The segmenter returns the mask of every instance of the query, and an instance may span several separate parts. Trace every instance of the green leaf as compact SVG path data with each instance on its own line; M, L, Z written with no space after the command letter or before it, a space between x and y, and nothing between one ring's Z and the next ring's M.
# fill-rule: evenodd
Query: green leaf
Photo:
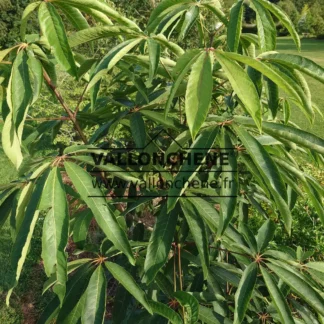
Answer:
M42 324L47 324L52 323L53 319L59 314L59 316L56 322L64 323L65 319L69 323L76 324L78 319L81 317L81 312L77 312L76 307L79 308L80 300L84 296L84 292L88 284L89 279L91 275L95 268L88 262L77 269L75 273L71 277L67 283L66 296L60 313L60 305L59 298L56 296L46 307L40 317L37 323Z
M193 64L191 72L188 81L185 99L185 107L188 125L193 139L195 138L198 133L208 114L209 108L211 102L213 85L212 71L213 61L213 54L210 50L202 53L197 59L197 61Z
M282 322L282 323L293 324L295 323L292 317L292 315L284 296L279 288L274 281L272 277L268 272L266 269L261 266L262 267L260 267L263 278L265 282L273 303L279 315Z
M287 67L298 70L302 72L323 83L324 83L324 68L311 60L302 56L290 54L283 54L275 52L268 53L264 53L260 56L261 60L266 60L264 61L278 63Z
M90 81L88 85L88 89L92 88L96 83L120 61L123 57L137 45L143 40L141 38L134 39L128 40L118 45L110 50L105 57L101 60L91 76Z
M228 25L228 21L225 15L220 8L220 7L219 3L213 1L209 2L201 3L202 6L206 8L210 11L226 26Z
M249 248L252 252L253 255L256 255L258 250L257 245L257 243L255 237L250 229L245 223L241 223L240 225L240 229L239 229L245 240L248 244Z
M122 25L124 25L135 30L140 30L140 28L131 20L123 16L115 10L110 7L107 3L97 0L53 0L53 3L59 3L57 4L63 3L70 6L75 7L81 10L81 11L85 8L90 8L100 12L106 15L110 18L114 20Z
M218 60L226 74L234 90L239 98L242 102L245 108L251 116L255 122L259 130L261 131L262 125L262 112L260 100L257 92L255 87L253 83L244 70L235 62L228 58L228 53L221 52L219 51L215 51L215 55L217 60Z
M238 193L239 188L237 159L233 144L229 135L223 127L221 130L220 146L221 150L225 151L228 157L228 165L222 165L222 170L221 174L222 180L220 195L223 197L220 202L220 222L218 230L218 235L221 236L224 232L230 223L233 217L235 212Z
M147 118L153 121L157 124L159 125L163 125L166 129L172 129L177 130L181 129L181 124L174 118L165 118L163 114L154 110L141 110L141 114Z
M194 324L198 321L199 311L199 304L195 297L194 297L186 292L182 291L178 291L174 293L174 296L178 301L182 307L184 307L185 312L184 315L184 324Z
M43 68L41 63L32 53L28 52L28 65L31 72L33 76L33 99L31 103L32 105L36 102L39 97L41 93L43 81Z
M58 62L64 69L66 71L72 75L72 76L77 77L77 70L72 52L70 48L61 17L58 14L55 8L51 3L47 2L42 2L39 8L39 21L42 32L47 39L49 43L53 48L54 54Z
M135 260L128 240L126 235L118 223L115 215L108 205L104 196L100 189L94 188L91 176L85 171L74 163L70 162L65 162L65 168L76 189L79 193L86 204L91 209L98 224L110 241L114 244L116 248L123 252L127 256L130 263L134 264Z
M138 285L135 281L133 277L122 267L119 265L115 263L109 262L105 262L105 265L114 278L121 284L122 284L127 291L139 302L143 305L150 314L153 314L152 309L148 300L147 297L144 292Z
M56 322L59 323L73 323L77 324L78 320L81 316L82 312L81 306L84 301L84 297L83 297L89 283L90 278L95 269L93 265L89 263L86 263L79 268L76 272L69 280L67 284L66 292L66 296L63 304L59 312Z
M273 20L270 12L264 7L263 7L261 3L256 0L252 0L253 7L252 8L256 11L257 25L259 41L259 46L262 52L271 51L276 48L276 44L277 32L275 24Z
M308 262L306 265L307 267L323 273L324 273L324 262Z
M9 300L13 290L16 286L20 277L23 266L29 251L31 241L38 217L40 212L39 205L42 193L46 179L48 174L46 172L36 183L35 188L33 192L25 213L21 228L17 236L17 238L13 246L11 254L11 261L12 267L15 272L15 280L12 286L7 295L6 301L9 306Z
M92 261L94 259L86 258L82 258L84 259L79 259L72 261L70 261L67 265L67 273L69 274L75 271L79 268L84 264ZM43 294L56 283L56 273L53 273L50 278L44 283L43 288Z
M57 281L54 287L54 291L59 297L62 305L65 294L67 277L67 261L65 253L65 248L68 242L69 228L69 214L66 196L60 172L57 167L54 167L48 177L44 188L40 205L40 210L45 210L49 209L45 218L43 227L42 248L42 259L43 257L45 272L49 278L54 273L56 273Z
M150 301L150 305L154 314L157 314L162 316L169 320L170 323L175 324L181 324L183 323L181 318L178 313L177 313L165 304L155 301Z
M16 211L15 220L15 224L11 226L13 226L13 232L12 234L15 239L17 234L20 231L21 225L25 216L26 209L30 201L32 193L35 187L35 182L31 180L38 178L49 166L50 166L51 162L47 162L47 163L42 164L32 175L28 184L25 185L21 191L17 204Z
M175 232L177 223L178 216L178 212L177 208L173 210L168 214L166 204L164 204L158 216L152 233L150 239L150 241L146 255L144 267L146 283L148 284L153 281L156 275L161 268L166 262L169 255Z
M277 123L267 122L263 122L263 131L272 136L280 140L280 138L297 144L301 146L315 151L321 154L324 154L324 140L321 138L313 134L294 127ZM244 125L250 126L254 127L253 122L250 118L242 117L235 118L235 120Z
M88 233L89 226L93 217L91 210L87 209L75 215L75 221L73 227L73 241L78 247L82 249L85 243Z
M95 271L92 275L89 282L86 292L85 302L82 315L82 323L90 324L95 323L103 323L105 315L106 309L106 297L107 283L105 273L102 265L99 265Z
M267 84L267 90L268 102L268 106L271 112L273 120L274 119L276 118L279 106L279 88L277 84L276 84L272 81L270 79L266 78Z
M276 227L275 223L272 220L268 219L270 220L266 220L262 226L260 228L256 237L257 242L258 252L263 252L263 250L267 248L270 241L272 241L273 238L275 233Z
M296 45L298 50L300 50L301 49L301 45L299 36L294 26L294 25L288 16L287 14L276 5L266 0L254 0L256 3L256 1L266 9L270 11L281 23L289 32L293 39Z
M152 12L148 22L147 27L148 32L153 32L155 29L159 24L163 18L165 16L169 13L184 5L188 5L188 7L191 2L192 4L192 0L176 0L178 1L170 0L166 0L159 3L159 4Z
M317 318L306 306L302 305L297 302L293 300L292 299L292 304L297 311L299 313L305 324L317 324L321 323L317 320ZM319 320L321 317L321 315L319 315ZM321 322L322 324L322 321Z
M144 121L141 115L141 113L137 112L132 114L131 115L130 120L130 124L132 135L136 145L136 149L144 149L144 148L146 144L146 130Z
M20 44L16 45L10 48L5 49L0 51L0 64L10 52L14 50L21 45L18 45Z
M201 216L199 211L193 203L185 198L180 200L180 203L186 219L189 226L190 231L194 239L199 255L205 279L208 277L209 257L208 237L207 234L204 222Z
M150 84L153 80L157 72L159 64L161 51L160 45L154 40L152 39L148 39L147 41L149 56L150 60L149 77L148 81L149 81Z
M227 43L228 49L232 52L237 52L239 44L242 27L243 13L243 2L244 1L240 0L235 4L233 5L230 11L230 18L229 23L227 27Z
M228 319L226 319L224 318L213 310L212 308L208 308L204 306L200 305L199 306L199 319L205 324L229 324L232 322Z
M141 35L139 33L129 28L121 26L100 26L98 27L93 27L81 30L69 36L68 40L71 47L72 48L86 43L104 38L109 37L115 37L119 35L123 35L131 37L137 37Z
M217 232L219 225L220 216L219 215L215 208L208 202L202 198L198 197L189 198L188 196L187 200L190 201L192 205L196 206L199 210L200 217L201 216L204 220L204 221L208 226L212 232Z
M58 5L59 7L67 18L73 25L77 30L80 30L89 29L90 27L88 23L86 18L83 15L78 9L68 5L66 5L63 3L59 3Z
M72 159L85 163L91 166L96 167L101 170L105 171L110 172L115 176L126 181L132 181L130 182L140 183L141 181L130 173L126 171L120 167L114 164L109 163L105 164L96 165L96 164L93 158L89 156L85 156L78 155L74 156L71 156ZM100 154L98 155L102 154L97 151L96 153ZM105 157L103 157L103 159L102 164L104 161Z
M249 57L233 53L224 53L227 57L248 65L260 72L271 80L275 83L295 100L299 108L300 108L310 121L312 121L314 117L314 113L313 108L309 105L309 101L299 84L292 82L290 77L284 73L277 69L273 66L269 67L269 66L261 62L260 59L253 59Z
M22 41L24 41L25 40L26 30L28 22L28 20L33 12L41 3L41 1L37 1L37 2L30 3L25 9L22 15L21 21L20 24L20 36Z
M129 309L130 305L132 305L133 301L132 295L121 285L118 285L118 287L114 296L114 304L112 313L112 317L113 323L124 323L122 322L127 320L128 314L127 310ZM123 310L123 312L120 311Z
M167 203L168 208L168 212L172 210L175 206L177 202L182 195L185 191L188 186L189 182L194 178L196 174L199 170L207 154L212 147L217 135L218 135L219 129L218 127L211 127L213 128L206 129L201 133L193 143L188 151L188 158L185 162L181 167L173 182L174 183L179 183L179 182L184 184L182 188L179 186L172 186L169 191L168 195L169 197ZM194 163L194 154L200 153L203 160L199 163Z
M279 209L281 217L283 218L286 229L290 235L291 229L292 218L287 202L288 198L286 188L279 171L276 165L269 154L258 141L245 130L241 127L234 126L234 128L242 142L245 147L249 153L252 159L256 165L263 179L275 200L278 209Z
M23 159L20 147L21 147L22 134L27 113L32 100L32 94L31 81L29 76L28 57L25 51L21 50L17 56L13 64L11 75L7 92L7 100L10 111L5 120L2 133L2 143L4 152L16 167L18 169Z
M0 209L0 229L2 228L11 212L13 208L14 202L16 198L17 194L17 189L15 189L1 202Z
M172 104L173 100L178 89L185 76L192 66L196 61L201 52L200 50L190 50L186 52L181 56L180 56L172 72L172 76L174 80L170 92L165 108L165 115L166 117L168 113Z
M292 272L286 269L273 264L267 264L268 267L283 281L290 286L293 291L301 298L305 301L315 310L320 314L324 316L324 307L323 309L324 302L323 298L309 283L302 279L302 277L298 276Z
M179 39L180 41L184 39L187 35L190 30L194 24L199 14L199 8L197 5L193 5L186 13L184 19L179 36Z
M158 34L151 37L153 39L161 45L165 47L175 54L175 55L179 57L183 55L185 52L178 44L174 43L169 40L162 34Z
M244 319L246 311L250 302L251 297L253 292L257 277L257 264L254 262L247 266L244 271L237 290L235 294L235 307L234 320L234 324L242 323Z

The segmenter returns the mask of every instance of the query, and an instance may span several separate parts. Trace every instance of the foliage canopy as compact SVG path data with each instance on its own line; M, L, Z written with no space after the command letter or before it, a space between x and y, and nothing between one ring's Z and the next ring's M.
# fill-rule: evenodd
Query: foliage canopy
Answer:
M46 324L55 319L59 323L102 323L105 317L108 285L112 279L119 283L114 300L113 322L230 323L318 323L324 321L323 263L310 260L310 253L276 245L273 239L276 228L283 226L289 235L292 230L292 210L303 191L309 196L319 218L324 221L323 188L315 179L300 168L295 158L297 154L323 167L324 140L299 128L290 121L292 104L312 123L318 109L312 102L305 75L324 83L324 69L305 57L276 53L276 29L274 17L288 30L299 50L301 42L291 21L279 7L265 0L250 0L250 6L257 16L258 35L242 32L243 0L237 1L226 16L223 12L219 1L164 0L153 10L145 29L99 0L52 0L31 3L25 10L21 22L21 43L0 52L0 95L3 120L2 143L5 153L19 171L20 179L1 187L0 224L9 219L15 241L11 257L15 276L7 301L18 283L36 223L43 219L42 257L48 281L44 285L44 290L53 289L56 295L38 321ZM228 151L228 163L222 166L201 165L193 167L189 158L174 164L122 165L110 163L95 165L90 153L118 152L125 149L135 155L176 152L184 149L190 154L201 153L203 162L210 152ZM51 131L51 145L65 122L73 123L78 144L65 147L63 152L34 157L32 153L34 144ZM44 91L49 91L62 108L62 118L45 121L30 132L29 113ZM62 97L57 80L61 69L85 86L72 109ZM152 174L163 182L184 179L186 184L180 188L149 188L126 186L135 181L143 185ZM256 236L248 227L249 211L253 206L265 219ZM114 39L118 43L98 60L93 54L99 39ZM230 186L196 189L189 185L194 181L200 183L207 180L230 181ZM26 27L31 16L37 10L40 29L39 35L26 35ZM144 227L141 216L149 210L156 218L154 229ZM67 35L61 14L75 27L75 32ZM191 32L199 34L199 46L186 41ZM97 226L98 236L96 242L88 242L92 226ZM79 46L88 46L88 57L78 54ZM95 186L94 180L114 184L108 188ZM78 249L69 254L66 248L72 241ZM89 25L89 16L98 23ZM86 95L91 99L89 103L84 102Z

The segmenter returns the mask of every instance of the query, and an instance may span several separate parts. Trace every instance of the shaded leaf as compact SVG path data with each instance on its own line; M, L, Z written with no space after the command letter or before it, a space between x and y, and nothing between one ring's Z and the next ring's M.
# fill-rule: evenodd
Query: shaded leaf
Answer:
M127 256L130 263L134 265L134 257L129 242L125 233L118 223L115 215L108 205L103 194L99 188L94 188L91 176L85 171L74 163L70 162L66 162L64 165L67 172L75 187L89 208L91 209L98 224L104 232L109 240L112 241L115 246Z

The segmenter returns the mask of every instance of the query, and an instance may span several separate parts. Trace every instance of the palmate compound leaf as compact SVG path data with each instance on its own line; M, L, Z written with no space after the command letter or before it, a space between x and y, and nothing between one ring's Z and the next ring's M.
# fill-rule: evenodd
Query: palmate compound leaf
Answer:
M97 222L110 241L114 244L116 248L123 252L127 256L130 263L134 265L134 257L129 242L125 233L118 223L115 215L108 205L106 200L103 195L102 191L98 188L94 188L92 181L92 177L82 168L74 163L68 162L64 163L67 173L83 200L92 211Z
M248 113L250 114L258 128L261 132L262 124L262 111L259 96L255 87L252 81L242 67L237 64L237 63L228 57L230 53L226 53L219 51L215 51L215 56L221 65L233 88L233 89L243 104Z
M200 55L192 66L192 69L188 81L185 99L185 109L187 118L187 122L193 139L195 138L199 131L207 116L211 102L213 83L212 71L214 55L212 51L207 50Z
M254 262L247 266L244 271L237 290L235 296L235 307L234 320L234 324L240 324L243 320L253 292L257 277L257 264Z
M115 263L109 262L105 262L105 265L108 270L117 281L135 298L138 302L144 306L147 311L151 314L153 313L151 308L150 303L145 293L144 292L138 285L134 279L129 272L127 272L124 268L119 265Z
M43 33L47 39L49 43L53 48L55 57L64 70L71 74L72 76L77 77L77 70L72 51L69 45L64 26L61 18L52 4L48 2L42 2L39 8L39 21L41 29Z
M285 185L280 175L280 173L276 165L272 159L270 155L256 139L245 130L241 127L237 126L233 126L234 130L235 130L247 151L256 165L258 169L261 174L263 179L275 200L277 206L283 219L286 230L290 235L291 231L292 217L289 208L287 204L287 193Z
M82 315L82 323L89 324L98 323L103 323L106 310L107 287L107 282L106 277L103 266L99 265L92 275L89 282L87 289L85 293L85 302Z
M49 172L45 172L37 181L33 192L31 196L30 201L27 207L21 227L14 244L12 250L11 255L11 259L12 267L15 272L15 280L11 288L8 292L6 301L8 306L13 289L17 286L20 277L22 269L28 253L30 246L31 241L38 217L40 212L39 206L43 189Z
M45 271L49 278L55 272L57 281L54 286L54 291L59 297L61 304L63 303L64 296L65 296L67 276L67 261L65 253L65 248L68 242L69 228L69 215L66 195L60 172L58 168L54 167L50 173L46 181L41 200L40 207L41 210L48 210L47 214L45 217L43 228L42 247L42 255Z
M177 221L179 212L178 208L173 209L172 211L168 213L166 204L164 204L157 218L150 240L144 266L145 276L146 283L148 284L153 281L156 275L161 268L166 262L170 251L176 228Z

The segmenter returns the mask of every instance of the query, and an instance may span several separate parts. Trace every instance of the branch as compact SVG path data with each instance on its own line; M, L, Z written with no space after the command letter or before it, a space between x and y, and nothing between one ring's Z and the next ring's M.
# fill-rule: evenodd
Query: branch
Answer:
M86 144L88 143L87 139L83 133L83 132L76 119L74 115L70 109L65 102L63 98L59 92L56 87L52 82L49 76L45 70L43 72L44 78L47 83L54 93L60 103L68 115L71 121L73 122L74 126L75 129L80 136L85 145Z

